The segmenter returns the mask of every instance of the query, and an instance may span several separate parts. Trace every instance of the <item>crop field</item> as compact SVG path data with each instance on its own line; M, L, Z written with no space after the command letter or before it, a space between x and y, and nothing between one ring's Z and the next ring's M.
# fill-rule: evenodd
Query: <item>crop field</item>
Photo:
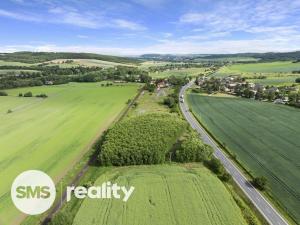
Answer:
M260 63L238 64L235 64L227 67L223 67L220 71L220 73L290 73L295 70L300 70L300 63L294 63L290 61L282 61L284 62L280 62Z
M247 77L249 78L257 76L265 76L265 79L247 79L247 81L256 83L260 83L266 85L273 85L277 86L284 85L290 85L295 84L295 79L300 77L300 74L292 74L292 71L300 70L300 63L294 63L290 61L284 61L282 62L258 63L236 64L228 66L223 67L215 73L215 76L222 77L232 75L239 75L243 77Z
M297 75L293 74L295 75L284 75L277 76L271 75L264 79L247 79L248 82L257 83L259 83L265 85L272 85L276 86L283 85L290 85L295 84L295 82L296 78L300 77L300 74Z
M300 113L299 109L286 106L239 98L202 96L198 94L188 94L188 101L194 113L219 142L225 144L228 149L235 154L244 167L256 176L265 176L268 180L271 195L276 198L299 223L300 219L300 168L299 164L300 158L300 140L299 135Z
M18 70L10 69L6 69L4 70L0 70L0 76L4 74L13 73L20 73L21 71L33 73L34 72L40 72L36 70Z
M71 83L63 85L53 86L32 87L7 90L9 96L0 98L0 181L6 181L1 183L0 194L0 224L12 224L20 215L13 206L10 199L10 186L12 181L20 172L30 169L37 169L45 171L53 178L58 181L87 150L93 141L119 114L126 105L127 100L134 97L137 92L138 86L134 84L129 84L118 86L103 87L98 83ZM30 90L34 95L44 93L48 95L48 98L44 99L33 97L15 97L20 93L24 93ZM13 113L6 113L11 109Z
M202 73L204 73L205 69L206 68L189 68L185 69L181 69L175 70L177 69L171 70L160 72L154 72L150 73L150 76L154 78L163 78L171 76L183 76L181 77L190 76L196 76Z
M33 65L33 64L18 62L12 62L0 60L0 66L29 66Z
M78 66L97 67L103 67L105 68L117 66L135 66L132 64L126 64L113 62L100 60L94 59L70 59L74 61L70 63L61 63L63 62L67 60L68 59L56 59L58 60L53 60L47 63L50 63L49 66L53 66L57 65L63 68L75 67Z
M103 182L110 181L119 185L134 186L135 190L127 202L115 199L85 199L80 208L74 220L73 225L90 225L94 224L103 225L141 225L170 225L177 224L184 225L215 224L241 225L246 224L241 212L230 194L220 180L207 169L200 165L190 164L185 167L174 165L144 166L114 168L110 171L105 173L98 178L94 185L101 185Z

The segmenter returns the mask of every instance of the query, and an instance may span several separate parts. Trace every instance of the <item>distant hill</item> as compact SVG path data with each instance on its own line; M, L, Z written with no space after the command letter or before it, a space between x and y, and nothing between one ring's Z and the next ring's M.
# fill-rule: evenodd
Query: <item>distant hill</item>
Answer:
M0 56L0 60L6 61L10 61L26 63L40 63L57 59L95 59L112 62L121 63L131 63L136 64L140 61L139 60L131 58L122 57L114 56L104 55L89 53L79 53L59 52L17 52L13 53L1 53Z
M256 59L260 61L286 61L290 60L295 61L299 61L300 59L300 51L296 51L294 52L279 52L257 53L248 53L226 54L193 54L183 55L161 54L148 54L142 55L141 54L140 59L145 60L155 60L170 61L168 60L175 61L191 61L212 60L218 60L223 59L225 62L227 58L229 60L234 60L234 58L243 58Z

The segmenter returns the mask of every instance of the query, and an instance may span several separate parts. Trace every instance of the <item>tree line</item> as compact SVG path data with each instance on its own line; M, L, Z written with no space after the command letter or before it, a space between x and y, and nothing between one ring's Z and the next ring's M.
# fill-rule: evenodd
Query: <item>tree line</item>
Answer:
M120 80L128 82L147 82L152 79L148 74L148 72L139 69L135 67L128 67L120 66L109 68L104 69L99 67L81 67L65 68L61 68L57 66L53 66L49 67L29 67L31 70L35 70L39 69L39 72L30 72L22 71L19 73L13 73L9 72L9 74L3 75L0 78L0 89L5 89L21 87L32 86L38 86L50 84L62 84L70 82L97 82L105 80ZM8 68L20 69L24 67L19 67L10 67ZM28 67L25 67L26 68L28 71Z

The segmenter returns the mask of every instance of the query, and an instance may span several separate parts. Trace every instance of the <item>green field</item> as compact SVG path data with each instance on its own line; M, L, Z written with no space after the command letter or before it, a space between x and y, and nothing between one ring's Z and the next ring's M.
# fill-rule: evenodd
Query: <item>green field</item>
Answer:
M148 91L143 91L137 102L138 103L136 107L132 107L129 111L127 115L128 115L128 117L141 115L147 113L168 112L171 110L165 105L163 103L164 98L166 98L168 94L169 94L173 91L169 88L163 88L158 91L156 89L152 94Z
M9 96L0 98L0 180L6 183L1 182L0 195L0 224L9 224L18 218L19 214L10 201L10 196L9 192L11 183L16 176L22 171L30 169L39 169L47 172L50 176L56 180L60 179L72 166L89 148L94 138L100 134L119 114L126 105L127 100L134 97L137 92L138 86L134 84L119 86L101 87L100 83L71 83L66 85L34 87L8 90ZM24 93L31 90L35 94L45 93L49 96L48 99L16 97L20 92ZM14 112L7 114L7 112L10 108Z
M7 61L0 60L0 66L32 66L33 64L19 62Z
M181 77L190 76L196 76L202 73L204 73L205 69L206 68L189 68L185 69L181 69L175 70L177 69L171 70L160 72L151 72L149 75L154 78L163 78L171 76L183 76Z
M71 63L61 63L69 59L56 59L58 60L54 60L47 62L49 66L54 66L58 65L59 67L66 68L74 67L78 66L97 67L102 67L107 68L117 66L135 66L137 65L121 63L106 61L94 59L70 59L74 61Z
M268 180L270 192L297 221L300 222L300 163L300 140L299 136L300 114L299 109L286 106L278 105L239 98L215 97L203 96L196 94L188 94L188 101L193 111L198 118L219 141L227 146L228 149L236 155L238 160L255 176L265 176Z
M295 84L295 79L300 77L300 74L292 74L292 71L300 70L300 63L293 63L290 61L282 61L280 62L258 63L236 64L231 65L223 67L215 73L215 76L220 77L228 76L233 75L238 75L243 77L247 77L249 78L257 76L266 76L266 79L247 79L247 81L256 83L260 83L266 85L272 85L276 86L289 85Z
M218 72L222 73L290 73L295 70L300 70L300 63L293 63L290 61L281 61L283 62L279 62L259 63L239 64L229 65L231 66L224 67Z
M296 78L300 77L300 74L296 75L292 75L278 76L271 75L266 77L268 78L264 79L247 79L248 82L264 84L262 85L268 85L281 86L285 85L289 86L290 85L295 84L295 82Z
M171 165L128 167L115 168L99 177L94 185L100 185L104 182L109 181L128 186L134 186L135 190L129 200L125 203L119 200L113 199L86 199L82 204L74 220L73 225L90 225L94 224L103 225L155 225L171 225L175 224L186 225L197 225L201 224L206 225L227 225L241 225L246 224L241 212L230 194L220 180L207 169L200 165L181 166Z

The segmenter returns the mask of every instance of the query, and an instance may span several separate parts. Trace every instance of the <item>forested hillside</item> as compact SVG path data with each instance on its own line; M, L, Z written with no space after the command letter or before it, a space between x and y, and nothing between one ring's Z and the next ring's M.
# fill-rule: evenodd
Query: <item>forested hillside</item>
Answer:
M27 63L39 63L57 59L96 59L106 61L121 63L136 63L140 62L138 60L124 57L111 56L89 53L78 53L58 52L17 52L13 53L4 53L0 54L0 60L7 61L11 61Z

